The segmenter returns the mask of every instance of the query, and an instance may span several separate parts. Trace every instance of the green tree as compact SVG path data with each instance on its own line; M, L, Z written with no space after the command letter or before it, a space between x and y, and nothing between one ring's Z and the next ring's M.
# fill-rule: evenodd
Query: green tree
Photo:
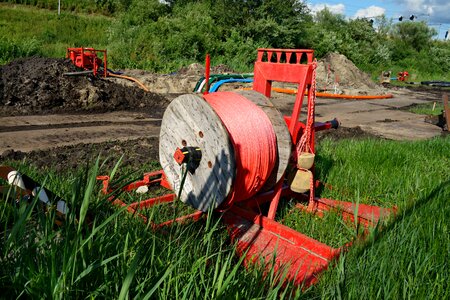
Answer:
M430 46L431 38L437 34L435 29L430 27L424 22L400 22L394 25L393 32L393 36L398 39L402 41L406 45L410 46L417 51L419 51Z
M312 21L305 4L296 0L249 0L245 1L229 0L173 0L164 2L156 0L134 0L129 9L119 17L112 28L110 37L113 53L121 58L115 61L118 65L133 63L133 67L141 67L164 71L170 71L184 64L203 60L206 53L210 53L215 61L225 62L228 58L241 70L245 69L244 65L250 68L257 47L302 48L306 47L306 29ZM251 58L242 60L239 65L237 57L243 58L247 56Z
M310 42L309 46L315 50L316 56L320 58L330 52L338 52L345 54L344 48L347 38L346 28L347 22L344 16L339 14L334 14L327 8L326 8L316 13L314 17L314 25L308 29L308 39Z
M295 0L250 0L246 1L236 0L207 0L211 8L211 13L218 26L223 30L225 38L231 36L231 32L237 29L244 39L250 38L259 43L267 43L273 47L301 47L305 46L306 36L305 38L306 28L311 25L312 20L307 7L303 2Z

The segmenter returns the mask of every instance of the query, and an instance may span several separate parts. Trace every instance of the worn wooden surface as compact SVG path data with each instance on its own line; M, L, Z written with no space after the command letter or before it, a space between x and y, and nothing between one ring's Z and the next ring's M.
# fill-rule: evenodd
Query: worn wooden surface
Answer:
M174 159L173 155L177 147L189 146L200 147L202 154L199 167L195 170L194 174L187 173L180 198L184 202L202 211L206 211L210 208L216 208L227 196L230 192L236 171L233 147L227 132L220 119L207 102L197 95L187 94L178 97L172 101L164 114L161 126L159 150L160 162L168 180L178 195L181 186L182 176L184 172Z

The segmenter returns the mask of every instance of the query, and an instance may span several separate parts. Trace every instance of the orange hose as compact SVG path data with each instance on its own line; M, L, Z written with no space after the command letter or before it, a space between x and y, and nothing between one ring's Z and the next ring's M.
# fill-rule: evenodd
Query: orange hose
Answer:
M316 95L318 97L329 98L350 99L358 100L375 99L382 99L393 98L393 94L377 95L349 95L325 93L317 92ZM273 91L281 93L292 94L296 94L298 90L291 89L287 89L283 88L273 87L272 90Z
M272 87L272 91L278 92L279 93L292 94L296 94L297 92L297 90L292 89L280 88L276 87Z
M141 82L135 78L123 75L119 75L110 73L108 73L108 76L120 78L126 79L132 81L133 81L139 85L144 91L149 92L149 89Z
M384 99L393 98L393 94L375 95L351 95L339 94L335 94L323 93L317 92L316 95L317 97L330 98L350 99L357 100L379 99Z

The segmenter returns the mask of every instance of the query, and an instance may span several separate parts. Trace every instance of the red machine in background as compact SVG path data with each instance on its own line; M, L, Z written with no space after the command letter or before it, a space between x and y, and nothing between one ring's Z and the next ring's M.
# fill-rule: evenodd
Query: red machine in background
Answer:
M103 77L107 77L107 50L102 50L91 48L78 47L80 48L67 48L66 58L70 58L74 65L80 68L87 70L92 70L95 77L98 73L100 67L103 67ZM97 56L98 52L103 53L103 60Z
M406 71L401 71L403 72L399 72L397 75L397 79L400 81L406 81L408 79L409 75L410 74Z
M96 77L99 73L103 78L109 77L113 77L120 78L132 81L136 83L140 88L147 92L150 91L142 82L135 78L128 76L124 75L120 72L115 72L107 68L107 50L101 50L92 48L80 47L78 48L67 48L66 58L69 58L76 67L83 69L87 71L75 72L70 72L64 73L64 75L71 76L88 75L92 73ZM97 56L98 52L103 53L103 60Z

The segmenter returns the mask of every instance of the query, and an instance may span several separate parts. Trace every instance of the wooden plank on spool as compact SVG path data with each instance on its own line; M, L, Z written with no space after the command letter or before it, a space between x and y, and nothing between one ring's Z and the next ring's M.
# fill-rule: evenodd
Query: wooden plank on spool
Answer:
M186 146L199 147L202 152L200 164L193 174L187 173L185 182L179 199L201 211L206 211L210 208L217 208L230 193L236 170L233 146L221 121L209 104L197 95L187 94L175 98L167 108L164 114L161 126L159 150L160 162L169 182L174 189L175 193L179 194L183 173L182 166L178 165L173 156L176 149Z
M269 118L271 122L277 138L277 161L273 170L269 178L266 182L262 189L262 191L270 190L281 178L285 171L288 165L292 149L291 137L287 126L281 113L267 97L255 91L238 91L237 93L245 97L261 108Z

